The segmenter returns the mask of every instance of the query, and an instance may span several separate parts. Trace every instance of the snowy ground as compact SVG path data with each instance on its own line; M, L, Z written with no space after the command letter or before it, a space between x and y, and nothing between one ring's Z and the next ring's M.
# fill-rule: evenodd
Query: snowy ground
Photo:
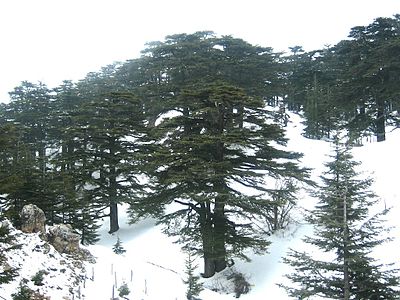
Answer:
M184 268L185 254L180 251L179 245L174 244L173 240L162 234L160 228L154 226L155 220L147 220L132 226L127 225L122 214L121 228L118 234L127 252L123 255L117 255L112 252L112 245L116 243L117 236L111 236L107 234L107 223L102 229L102 239L98 244L88 248L98 259L98 263L94 265L95 281L87 281L87 287L84 292L86 299L111 299L115 277L118 286L123 282L127 283L131 292L129 299L184 300L186 288L182 281L185 277ZM388 217L390 225L398 226L391 231L391 235L397 238L390 245L386 244L377 251L376 256L387 262L397 262L400 268L400 252L395 250L400 248L400 219L395 217L400 215L399 194L395 184L398 179L395 173L400 160L396 154L400 145L400 129L388 134L387 141L380 143L367 143L361 147L354 148L355 159L362 162L362 168L368 176L374 178L375 182L373 188L381 199L382 210L386 206L393 207ZM285 232L281 232L271 237L271 245L267 254L263 255L255 255L249 252L252 262L236 261L235 268L244 274L252 285L250 293L240 297L245 300L258 300L267 297L275 300L288 299L287 293L276 285L285 281L284 274L290 273L290 267L281 262L281 257L285 255L290 247L300 251L305 246L301 240L304 235L312 234L312 226L300 222ZM305 139L301 134L303 128L300 117L292 114L288 128L289 149L304 153L302 164L313 169L312 174L312 179L319 181L319 176L324 168L323 164L326 160L332 146L328 142ZM215 300L234 299L234 294L224 295L206 289L199 295L202 300ZM310 197L306 191L300 191L298 202L303 208L312 208L316 200ZM214 279L208 280L207 285L218 287L227 283L223 279L219 279L217 274Z
M12 294L17 293L21 282L26 281L25 285L35 291L39 292L43 295L51 295L52 300L64 299L63 297L79 293L80 288L78 284L85 275L85 269L81 262L77 261L66 255L58 253L52 246L45 242L40 238L38 233L27 234L13 228L8 221L3 224L11 229L11 234L15 239L12 245L20 245L22 248L8 249L11 245L0 243L0 251L5 251L7 262L10 267L19 269L19 276L13 281L8 284L0 285L0 299L10 300ZM38 281L39 285L35 285L31 279L41 271L45 272L43 279L42 284Z
M155 220L146 220L134 225L128 225L126 215L121 211L120 228L118 234L108 235L107 221L100 229L101 241L88 248L97 259L97 264L87 264L87 278L85 287L81 286L81 299L96 300L106 300L118 295L117 289L125 282L129 288L130 292L126 299L135 300L185 300L186 287L183 282L186 256L172 239L161 233L160 227L155 226ZM367 143L361 147L354 148L355 159L362 162L362 169L375 180L373 189L381 199L378 205L382 210L385 206L393 208L388 216L389 224L396 227L391 231L394 241L377 249L375 256L387 262L396 262L400 268L400 223L400 211L397 170L400 166L400 158L397 153L400 145L400 130L387 134L387 141L380 143ZM250 293L240 297L244 300L258 300L267 298L277 300L288 299L287 293L276 285L285 281L284 275L291 269L280 261L290 247L299 251L305 248L301 240L304 235L312 234L312 227L301 221L297 224L293 224L287 231L278 233L270 238L272 243L266 255L256 255L249 252L252 262L236 261L235 268L244 274L252 285ZM302 164L313 169L311 178L317 181L323 169L331 146L328 142L305 139L301 134L303 127L299 116L291 114L290 122L288 127L289 149L304 153ZM200 294L202 300L215 300L234 299L234 294L220 294L207 289ZM312 208L316 201L304 190L299 193L298 202L301 207ZM116 241L118 235L126 252L119 256L111 250ZM207 281L207 285L219 286L227 283L217 277ZM55 293L51 299L60 300ZM80 299L76 293L73 299ZM201 259L198 264L201 268ZM8 300L7 295L2 296Z

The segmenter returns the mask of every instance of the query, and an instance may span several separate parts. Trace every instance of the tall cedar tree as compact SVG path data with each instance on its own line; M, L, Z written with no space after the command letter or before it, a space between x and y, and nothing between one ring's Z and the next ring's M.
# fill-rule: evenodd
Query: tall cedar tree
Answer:
M31 174L30 169L34 168L31 157L30 147L24 140L24 132L22 124L16 124L5 115L6 105L1 113L0 134L0 208L8 218L18 225L19 215L22 206L28 202L24 199L32 200L30 197L31 194L28 190L30 185L26 182L30 179L26 174Z
M315 226L315 237L306 237L305 242L312 245L321 251L329 254L330 260L319 260L314 258L308 253L292 250L284 261L292 266L297 271L287 276L295 285L285 287L289 295L298 299L304 299L314 296L333 299L397 299L399 279L396 275L396 270L391 270L386 266L378 264L370 255L374 247L389 240L381 237L389 230L382 224L381 217L386 214L387 210L371 216L368 209L377 202L376 197L369 189L371 184L371 179L361 179L355 168L360 164L352 160L351 149L348 145L341 145L336 138L336 146L330 162L326 163L327 171L321 177L324 183L317 195L320 200L314 211L308 217L309 222Z
M340 41L337 45L304 53L300 46L292 47L292 55L285 58L286 95L284 99L288 104L289 109L298 111L303 109L306 120L305 135L312 138L326 138L339 125L347 129L350 133L353 140L363 136L375 135L378 141L385 140L386 125L399 125L399 94L400 20L400 15L396 15L392 18L377 18L369 26L357 26L351 29L348 39Z
M13 123L8 121L5 115L6 105L4 104L0 104L0 212L5 206L7 198L5 196L6 194L11 192L14 188L16 178L15 169L13 166L13 156L15 149L18 145L18 133L16 127Z
M54 215L58 210L54 189L50 184L52 176L52 171L49 167L50 151L48 151L52 146L49 136L50 120L50 113L53 101L50 91L43 83L34 84L29 82L23 82L10 93L11 101L6 107L4 114L7 121L10 125L13 133L9 142L13 140L16 142L9 161L10 167L10 175L15 179L15 184L9 185L4 193L8 194L7 198L6 213L18 225L18 216L24 204L31 203L35 204L45 211L47 219L52 223Z
M266 186L265 177L280 178L288 177L303 180L306 171L297 166L296 161L302 155L283 150L286 142L283 130L273 122L273 115L265 109L265 99L270 99L279 93L278 68L274 63L274 57L269 48L256 47L231 37L215 38L212 34L202 32L191 35L177 35L168 37L165 43L152 43L145 53L145 60L154 68L141 88L158 97L159 113L162 117L155 124L152 133L155 142L147 165L152 185L152 192L147 198L132 204L131 211L134 220L142 214L159 214L168 234L176 235L185 246L195 247L204 257L204 277L210 277L226 267L228 258L234 256L245 258L244 249L264 250L268 243L254 223L256 219L265 220L266 213L273 205L270 196L275 188ZM164 208L171 203L181 204L168 213L163 213ZM252 190L252 195L242 193L243 189Z
M305 53L300 46L290 48L293 54L285 58L287 84L286 89L287 95L284 100L290 110L297 112L303 110L305 119L304 123L305 125L304 134L306 137L319 139L329 137L330 133L333 129L337 118L337 110L333 96L335 91L337 75L337 62L330 48L325 48L321 50L316 50Z
M55 138L54 146L57 151L52 158L52 163L54 170L54 176L52 180L54 188L57 192L57 196L60 200L61 213L55 222L72 224L74 228L81 236L81 242L84 244L90 244L95 243L98 239L96 231L99 226L97 221L102 215L97 209L91 198L88 190L89 172L86 166L85 145L87 145L85 137L86 133L86 126L80 122L80 117L85 100L84 94L79 91L77 84L70 81L64 81L60 86L55 89L55 101L52 112L52 134Z
M372 132L376 135L377 141L384 141L387 122L393 121L393 117L398 120L398 115L393 113L393 103L398 103L399 99L399 62L398 58L400 53L399 43L400 39L400 15L395 15L394 18L376 18L374 22L367 26L359 26L352 28L349 37L351 38L350 45L350 50L344 59L348 64L346 71L346 79L347 93L346 98L356 105L362 117L367 120L367 125Z
M118 204L126 202L131 199L135 199L141 188L137 177L138 173L138 158L141 154L141 144L138 140L144 136L144 123L141 103L133 93L122 88L114 77L117 66L105 67L100 74L93 73L78 85L85 100L75 119L77 127L73 128L79 135L76 139L80 145L78 157L82 171L85 175L83 179L87 186L85 193L90 199L88 205L97 211L98 216L104 216L103 211L109 210L110 228L109 232L113 233L119 229L118 214Z

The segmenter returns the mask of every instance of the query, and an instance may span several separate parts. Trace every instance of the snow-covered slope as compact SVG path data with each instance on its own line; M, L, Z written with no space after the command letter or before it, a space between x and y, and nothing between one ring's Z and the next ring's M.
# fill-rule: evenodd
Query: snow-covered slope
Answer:
M55 250L53 246L44 241L39 237L39 233L35 233L27 234L15 229L7 220L4 225L11 229L11 235L15 238L11 244L0 243L0 251L4 251L5 256L9 267L19 269L19 275L14 281L7 284L0 285L0 299L11 299L11 295L18 291L20 283L25 281L25 285L34 291L44 295L51 296L51 299L72 299L72 294L78 294L81 287L79 285L86 272L83 263L66 255L62 255ZM31 279L39 272L43 272L43 280L36 285ZM14 249L6 251L3 250L16 245L21 245Z
M126 299L137 300L185 300L186 287L183 282L186 256L174 242L163 234L160 227L155 226L155 220L145 220L133 225L128 225L126 215L122 211L120 223L121 228L117 234L109 235L107 222L100 228L101 240L95 245L88 247L90 251L97 259L97 264L86 264L86 273L87 279L85 285L81 284L80 299L96 300L106 300L119 295L118 288L125 283L130 292ZM285 282L284 275L290 271L290 267L281 262L281 257L285 255L290 247L301 251L305 246L301 240L304 235L312 234L312 227L301 220L302 208L312 208L316 202L305 189L299 192L298 201L300 208L295 212L298 223L292 225L285 231L270 237L272 243L268 252L263 255L250 254L251 262L236 261L234 268L243 273L252 286L249 293L240 297L245 300L275 299L274 300L288 299L287 293L275 284ZM395 226L391 233L395 240L377 249L375 256L387 262L395 262L400 269L400 217L399 191L397 187L398 177L395 173L400 166L400 157L396 155L400 144L400 129L387 134L387 141L379 143L367 143L361 147L353 148L355 159L362 162L361 168L375 180L373 189L381 199L378 205L392 207L388 217L388 225ZM305 153L301 163L305 166L312 168L312 179L318 181L331 146L329 142L305 139L301 134L303 128L300 116L291 114L287 132L289 150ZM204 300L221 300L234 298L234 294L220 294L206 288L199 296ZM228 284L223 276L216 275L213 279L207 279L206 286L218 288ZM119 237L126 252L120 256L111 251L117 239ZM47 293L55 300L62 299L55 291ZM47 265L47 261L42 261L36 257L33 263L37 265ZM22 269L30 269L27 257ZM35 270L26 273L29 278ZM73 299L79 299L76 291ZM9 299L1 293L5 291L0 289L0 295ZM27 254L33 252L26 249ZM200 267L196 272L201 273Z
M179 245L174 244L173 240L163 235L160 228L154 226L154 221L148 220L132 226L128 226L122 221L122 228L118 234L127 252L121 256L114 254L111 249L118 237L107 235L107 223L102 230L102 240L96 245L89 247L93 254L98 256L98 262L94 267L97 277L93 282L89 282L85 294L88 299L108 299L112 294L112 287L117 276L117 286L125 280L131 292L128 299L185 299L185 292L186 288L182 281L185 277L184 268L185 254L180 251ZM365 175L376 179L373 188L381 198L382 208L386 205L394 207L388 215L389 220L388 225L396 226L391 233L396 238L390 245L386 245L376 252L377 257L400 264L399 244L400 240L400 219L395 216L400 215L399 193L396 188L395 166L400 166L400 159L395 154L396 149L400 146L400 129L388 134L387 141L380 143L367 143L363 146L354 149L355 159L361 161ZM312 234L312 227L299 219L298 223L290 226L287 231L278 233L270 238L272 243L266 255L255 255L249 252L252 262L236 261L235 269L243 273L252 285L250 293L240 296L245 300L256 300L268 298L276 300L288 299L287 293L276 285L285 281L284 275L290 271L290 267L280 261L290 247L299 250L306 246L301 240L305 235ZM288 149L304 153L301 164L313 169L311 175L314 180L318 181L332 146L329 142L306 139L301 134L303 127L300 116L291 113L287 133L289 140ZM297 212L297 217L301 216L302 208L312 209L316 202L305 189L298 194L298 202L301 207ZM206 289L199 295L202 300L216 300L233 299L233 294L225 295ZM228 284L224 276L217 276L207 281L205 286L219 288Z

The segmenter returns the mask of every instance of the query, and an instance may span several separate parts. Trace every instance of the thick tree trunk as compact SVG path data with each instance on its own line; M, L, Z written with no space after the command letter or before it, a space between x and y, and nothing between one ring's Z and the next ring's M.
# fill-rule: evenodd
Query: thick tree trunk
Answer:
M208 278L212 277L215 273L215 262L213 258L210 258L206 256L206 253L204 253L204 271L203 276L204 278Z
M203 253L204 265L204 270L203 277L206 278L212 277L215 273L215 264L214 251L213 232L210 207L211 206L203 204L200 213L200 228L202 240Z
M225 215L225 210L226 196L227 188L224 179L220 178L214 183L214 188L218 195L215 198L215 204L213 217L214 235L214 244L215 266L215 271L219 272L225 269L227 265L226 259L227 255L226 250L226 241L227 227ZM222 106L219 107L218 132L220 134L222 134L226 124L224 122L229 123L232 121L225 121L225 115L227 120L232 118L232 116L229 109L229 114L226 114L225 108ZM215 157L216 161L223 162L224 160L224 142L218 141L216 145ZM216 170L217 173L224 172L220 170Z
M111 234L119 230L118 215L118 206L116 202L112 200L109 206L110 210L110 228L109 233Z
M225 202L224 197L218 196L216 199L214 214L214 241L215 263L215 272L219 272L225 269L227 265L226 258L227 255L225 246L226 242L226 222L224 212L224 208Z
M110 229L109 234L113 233L119 230L118 215L118 206L116 198L117 198L118 190L116 170L115 165L116 165L116 161L114 161L114 157L115 153L114 149L115 141L114 139L110 139L110 156L113 158L112 165L110 168L109 181L109 186L110 208Z

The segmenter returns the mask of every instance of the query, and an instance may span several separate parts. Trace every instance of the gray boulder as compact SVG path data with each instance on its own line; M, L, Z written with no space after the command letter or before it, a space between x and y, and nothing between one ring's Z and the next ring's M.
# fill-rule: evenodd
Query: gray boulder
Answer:
M48 232L47 237L48 241L59 253L63 253L72 254L80 251L79 243L80 239L79 235L73 232L71 225L67 224L59 224L48 227Z
M22 224L21 225L21 231L25 233L35 233L39 232L42 235L44 235L46 231L45 227L45 223L46 219L44 212L40 208L35 205L31 204L29 204L24 206L20 214Z

